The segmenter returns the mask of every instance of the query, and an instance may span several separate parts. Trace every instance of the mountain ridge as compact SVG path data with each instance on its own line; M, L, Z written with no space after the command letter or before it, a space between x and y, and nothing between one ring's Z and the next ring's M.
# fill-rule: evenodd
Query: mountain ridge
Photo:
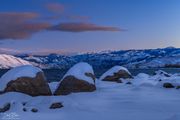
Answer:
M41 55L32 55L24 54L14 55L0 54L0 68L2 69L6 69L26 64L31 64L35 66L37 66L43 69L67 69L71 67L75 64L79 62L87 62L93 66L95 68L101 69L104 68L109 68L116 65L120 65L129 68L150 68L171 67L175 67L180 68L180 48L168 47L166 48L151 49L137 50L129 50L109 51L93 53L88 53L73 55L61 55L57 54Z
M152 49L136 50L128 50L110 51L93 53L89 53L73 55L69 56L65 55L52 54L45 56L18 56L25 60L40 67L45 69L50 68L64 68L62 69L68 68L75 64L79 62L86 62L90 63L93 67L100 67L98 68L105 67L111 67L115 65L119 65L124 66L128 68L145 68L166 67L179 67L180 65L180 48L169 47L165 48Z

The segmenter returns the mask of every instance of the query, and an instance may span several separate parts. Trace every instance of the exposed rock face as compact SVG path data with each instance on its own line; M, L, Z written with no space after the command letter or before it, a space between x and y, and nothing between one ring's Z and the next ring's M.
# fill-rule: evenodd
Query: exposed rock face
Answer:
M163 86L165 88L174 88L174 86L170 83L164 83Z
M68 76L64 78L55 92L54 95L67 95L74 92L74 93L77 92L91 92L95 90L96 90L96 89L95 85L88 82L84 80L77 79L76 77L72 76Z
M52 103L50 107L50 109L56 109L64 107L63 106L61 102L56 102L58 103Z
M0 107L0 113L8 111L10 109L11 105L10 103L6 103L1 109Z
M120 78L124 78L124 79L128 78L132 78L132 77L127 71L123 70L119 70L119 71L115 73L111 76L109 76L109 75L102 79L103 81L107 81L118 82Z
M28 77L20 77L15 80L11 80L7 85L4 91L5 92L19 92L27 94L32 96L47 95L52 95L52 94L47 82L46 83L45 77L43 73L44 72L38 72L34 78Z

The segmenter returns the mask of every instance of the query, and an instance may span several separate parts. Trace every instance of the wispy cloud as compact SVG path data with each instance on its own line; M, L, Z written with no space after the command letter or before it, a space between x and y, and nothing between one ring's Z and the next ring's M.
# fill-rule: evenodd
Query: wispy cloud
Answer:
M122 30L116 27L105 26L101 26L99 25L88 23L61 23L59 24L51 27L47 30L55 30L60 31L73 32L77 32L92 31L120 31Z

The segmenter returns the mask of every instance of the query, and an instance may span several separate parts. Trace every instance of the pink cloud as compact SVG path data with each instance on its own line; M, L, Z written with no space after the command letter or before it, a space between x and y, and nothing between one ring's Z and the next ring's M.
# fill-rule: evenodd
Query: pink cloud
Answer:
M124 31L121 29L116 27L108 26L104 26L88 23L84 22L74 23L60 23L56 25L53 25L49 22L47 22L37 21L40 15L36 13L32 12L0 12L0 40L9 39L17 40L24 39L25 39L32 36L33 34L43 30L54 31L58 31L75 32L94 31L113 31L111 32L118 31ZM74 16L73 19L88 19L88 17L84 16Z
M28 12L20 13L11 12L3 13L5 12L1 13L0 14L0 39L24 39L31 36L34 33L38 31L43 30L49 27L51 25L48 23L39 23L31 22L39 16L37 13Z

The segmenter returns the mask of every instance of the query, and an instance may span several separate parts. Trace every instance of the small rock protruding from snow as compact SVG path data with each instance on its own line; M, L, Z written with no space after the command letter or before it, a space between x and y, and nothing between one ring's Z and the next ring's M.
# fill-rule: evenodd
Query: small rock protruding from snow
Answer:
M100 78L100 80L107 81L117 81L121 78L132 78L132 76L130 72L124 67L120 66L115 66L113 67L103 74Z
M0 113L3 113L9 110L11 106L11 104L9 103L7 103L3 105L4 106L0 108Z
M53 109L58 109L64 107L62 103L60 102L55 102L57 103L52 103L50 107L48 108Z
M44 75L43 71L40 69L31 65L26 65L22 66L16 67L10 70L1 77L0 82L0 91L7 92L18 92L25 93L32 96L45 95L51 95L51 92L47 82Z
M174 88L174 86L170 83L167 82L163 84L163 87L166 88Z
M73 93L78 92L91 92L95 90L96 90L95 83L95 79L96 79L94 75L93 69L88 63L82 62L80 63L78 63L71 68L70 69L65 75L61 81L59 85L54 93L54 95L65 95L75 92Z

